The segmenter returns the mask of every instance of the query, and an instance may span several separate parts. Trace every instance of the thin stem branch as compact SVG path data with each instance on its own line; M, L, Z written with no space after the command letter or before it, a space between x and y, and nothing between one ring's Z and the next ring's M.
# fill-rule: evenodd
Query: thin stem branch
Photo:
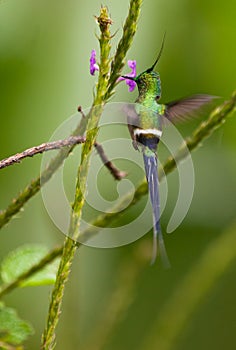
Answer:
M0 211L0 229L6 225L12 218L16 214L21 210L24 206L34 195L38 193L41 187L48 181L49 181L57 169L62 165L64 161L73 150L76 145L72 145L65 148L60 149L58 155L53 158L40 176L30 182L22 191L17 197L12 200L12 201L5 210ZM86 125L86 121L83 117L77 127L72 134L73 136L83 135Z
M117 168L115 166L108 158L106 155L104 150L101 144L97 142L95 142L94 145L103 163L107 168L115 179L119 181L120 180L127 176L127 173L123 171L121 171ZM86 117L81 106L78 106L78 112L80 112L83 118L87 118Z
M38 263L33 266L27 271L18 276L15 280L8 284L0 286L0 298L13 290L23 283L24 281L49 264L57 258L62 254L62 247L57 247L43 257Z
M58 149L78 144L85 142L85 137L79 136L71 136L67 139L61 140L44 143L40 145L27 149L25 151L16 154L0 161L0 169L19 163L25 158L28 157L32 157L38 154L40 154L44 152Z
M75 134L84 130L85 126L85 118L82 118L81 122L74 132L72 136L65 140L61 140L49 143L45 143L39 146L36 146L1 161L0 162L0 169L4 168L11 165L18 163L25 157L31 157L36 154L55 149L60 149L64 147L55 158L52 159L48 166L41 175L41 176L31 181L31 183L14 199L12 201L5 210L0 211L0 229L6 225L10 221L14 215L18 213L27 202L29 200L34 196L47 181L49 181L52 176L72 151L75 145L79 143L85 142L86 138L81 136L75 136ZM108 169L116 180L120 180L126 176L126 173L117 169L112 162L108 160L102 147L100 144L96 143L95 146L98 145L97 151L100 157L104 164Z
M108 158L105 153L103 148L102 145L96 142L95 143L94 145L104 165L105 165L112 175L116 180L120 180L127 176L127 172L121 171L117 168L115 166Z
M164 172L169 172L173 170L176 166L176 162L183 160L187 155L188 151L191 151L195 149L200 146L202 141L207 138L226 121L226 119L230 114L230 112L234 111L236 107L236 92L235 90L229 100L224 101L221 105L215 108L211 113L208 119L202 122L199 127L197 127L193 134L184 141L182 145L174 156L169 158L165 164L163 168ZM160 175L161 177L164 175L162 171Z
M71 136L67 139L61 140L40 144L42 145L32 147L22 152L9 157L0 161L0 169L2 169L21 162L24 158L28 157L32 157L36 155L44 152L58 149L86 142L86 138L81 136ZM120 180L126 176L127 176L127 173L119 170L107 157L103 148L102 145L96 142L94 145L103 163L107 168L111 174L116 180Z
M0 349L9 350L18 350L23 349L18 347L20 346L16 345L13 345L0 340Z

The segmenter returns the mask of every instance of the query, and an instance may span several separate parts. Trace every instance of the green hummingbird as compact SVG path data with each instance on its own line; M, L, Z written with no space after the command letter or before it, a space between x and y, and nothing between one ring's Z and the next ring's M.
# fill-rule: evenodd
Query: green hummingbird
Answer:
M153 212L153 246L152 263L155 262L157 254L160 254L163 263L166 267L170 266L168 257L166 251L160 224L160 210L159 187L157 167L157 152L158 144L162 135L162 127L166 118L173 123L191 118L206 104L212 101L213 96L202 94L195 95L176 101L164 104L158 103L161 96L161 82L159 73L155 72L154 69L161 56L163 50L165 35L160 50L154 64L136 77L126 76L122 76L123 79L128 79L135 82L138 88L139 94L135 102L135 111L130 109L126 111L129 131L132 139L134 148L142 151L146 176Z

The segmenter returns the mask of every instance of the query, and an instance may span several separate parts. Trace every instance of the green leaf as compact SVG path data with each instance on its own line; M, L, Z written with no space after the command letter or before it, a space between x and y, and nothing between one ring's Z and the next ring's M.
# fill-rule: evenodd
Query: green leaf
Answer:
M1 265L1 278L4 284L8 284L12 282L18 278L22 274L29 270L30 268L39 263L42 258L48 253L48 249L44 246L40 245L25 245L9 253L7 257L3 261ZM52 284L55 283L56 275L58 267L59 260L57 258L54 262L44 267L38 272L34 274L29 278L20 283L20 287Z
M0 307L0 342L3 343L10 345L16 345L20 344L28 338L28 337L34 333L32 326L27 322L20 319L17 314L15 310L11 308L5 307L1 304Z

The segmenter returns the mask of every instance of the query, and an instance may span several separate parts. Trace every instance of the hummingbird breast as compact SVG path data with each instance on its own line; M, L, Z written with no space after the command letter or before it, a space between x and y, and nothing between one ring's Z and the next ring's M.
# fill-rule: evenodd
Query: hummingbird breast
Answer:
M156 129L138 129L138 128L134 130L134 135L136 142L144 146L150 150L155 153L157 150L157 146L159 142L162 133L160 130Z
M128 115L128 125L135 149L138 149L138 144L142 145L153 152L156 152L158 143L162 134L162 117L160 109L161 105L158 105L156 101L150 100L146 100L141 102L137 99L135 106L135 112L129 117Z

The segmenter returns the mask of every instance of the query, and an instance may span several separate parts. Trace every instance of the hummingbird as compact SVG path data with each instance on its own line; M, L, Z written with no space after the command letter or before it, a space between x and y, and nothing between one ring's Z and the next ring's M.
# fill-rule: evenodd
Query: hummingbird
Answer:
M134 149L142 151L145 171L152 208L153 224L153 248L151 265L155 262L157 254L160 254L163 263L165 267L170 267L168 256L166 251L160 223L160 201L159 192L157 152L159 142L162 135L162 128L165 123L165 118L174 124L179 121L183 121L188 119L197 115L203 106L212 101L214 96L199 94L164 104L159 103L161 96L161 85L160 74L154 71L163 51L165 36L164 34L160 50L155 61L151 67L147 69L136 77L122 76L122 78L132 80L137 84L139 95L135 102L135 111L128 108L129 109L127 113L128 127L133 143Z

